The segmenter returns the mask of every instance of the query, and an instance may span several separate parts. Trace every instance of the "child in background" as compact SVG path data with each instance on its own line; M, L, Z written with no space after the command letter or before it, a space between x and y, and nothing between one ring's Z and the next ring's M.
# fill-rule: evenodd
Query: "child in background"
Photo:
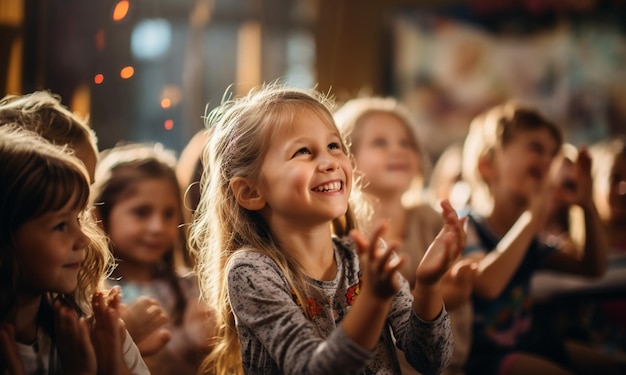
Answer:
M594 164L593 173L594 177L595 199L608 239L610 250L609 256L610 266L617 268L626 263L626 140L623 136L609 139L598 143L591 147L590 151L594 157ZM605 350L626 354L626 301L621 294L595 305L597 314L593 328L599 337L604 337Z
M406 260L400 271L412 288L415 283L415 270L424 256L425 251L444 225L441 215L435 211L429 203L419 203L408 206L402 202L408 193L421 198L427 163L426 158L419 143L408 110L392 98L366 97L350 100L335 112L334 117L349 146L363 185L363 192L371 199L374 210L373 222L387 220L389 227L383 238L387 243L398 244L398 253ZM462 259L443 279L443 298L451 320L455 340L455 353L450 367L461 369L469 350L469 336L471 307L468 303L476 270L475 261ZM417 373L400 355L403 374Z
M88 216L89 178L83 165L63 149L49 143L32 132L24 130L24 124L4 124L0 130L0 241L0 373L23 374L148 374L147 370L135 345L119 320L119 291L114 290L104 293L100 288L111 261L104 237L92 220L80 221Z
M580 207L575 204L577 189L578 172L576 166L578 155L576 147L568 143L563 143L559 157L555 161L557 170L554 181L553 195L545 227L540 235L541 241L553 247L557 247L562 251L566 252L575 257L582 256L584 241L584 215Z
M199 362L208 349L208 340L212 335L213 324L209 312L198 300L198 288L196 278L189 273L184 261L185 244L183 231L179 226L182 221L180 190L174 169L175 157L159 145L129 144L117 146L103 152L96 173L95 196L94 203L96 214L110 239L112 253L120 261L108 282L122 288L122 316L131 335L143 350L144 358L152 374L195 373Z
M471 189L465 180L463 180L461 171L463 143L454 143L447 146L438 158L428 181L428 199L432 202L448 199L460 216L465 216L469 208Z
M585 242L583 255L579 258L537 240L546 223L553 194L553 162L562 145L561 130L533 108L513 103L508 103L492 109L477 121L472 122L464 147L463 175L472 185L472 212L468 226L466 256L479 261L478 275L475 281L472 302L474 310L473 344L466 368L467 374L529 374L534 373L567 374L580 371L584 373L617 373L616 364L600 353L572 343L564 344L560 338L546 335L530 336L532 302L529 290L531 277L536 270L542 267L584 276L599 277L605 272L607 264L607 244L592 197L591 161L587 152L581 148L575 165L577 178L573 203L579 205L584 212L585 228ZM489 201L475 200L479 197L488 197Z
M188 143L181 153L176 164L176 173L180 186L181 191L183 195L183 214L185 226L191 222L193 213L197 207L200 197L200 193L199 184L203 169L202 160L202 153L209 137L209 131L203 130L196 133Z
M0 126L9 123L16 123L40 135L52 143L58 145L66 145L73 151L75 156L85 164L91 181L93 184L98 152L95 135L86 123L61 104L60 98L47 91L37 91L26 95L8 95L0 100Z
M605 228L607 232L612 257L626 256L626 143L626 139L621 136L595 144L591 149L595 161L593 169L594 179L594 197Z
M378 241L386 226L380 226L373 230L370 242L354 230L357 218L348 200L354 188L349 154L323 97L318 94L270 85L253 91L243 98L228 101L216 110L212 135L206 150L200 202L191 229L191 243L198 253L201 287L211 306L217 306L219 328L214 349L205 362L203 372L222 374L259 374L400 373L392 336L396 337L398 346L404 350L410 363L426 374L439 373L448 363L452 350L449 322L442 300L440 280L458 254L464 240L463 226L448 202L442 204L445 225L417 267L413 293L398 271L405 260L394 255L395 245L381 246Z

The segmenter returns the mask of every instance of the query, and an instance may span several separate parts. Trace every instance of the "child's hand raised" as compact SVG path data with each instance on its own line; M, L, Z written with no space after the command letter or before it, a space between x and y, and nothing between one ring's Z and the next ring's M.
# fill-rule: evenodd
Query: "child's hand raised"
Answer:
M444 226L429 247L417 268L416 273L416 282L423 286L429 286L438 283L443 276L457 259L460 253L465 246L466 237L464 227L466 219L459 219L454 209L448 201L444 199L441 203Z
M157 300L142 295L130 304L121 306L121 316L126 325L127 329L143 356L146 356L154 354L161 350L170 340L171 336L170 332L162 327L169 321L169 317Z
M126 336L126 330L119 316L119 306L120 302L119 289L115 290L111 290L106 296L99 292L95 293L92 298L92 306L94 314L94 318L91 325L91 337L96 354L98 363L98 374L122 374L128 372L122 353L123 343Z
M584 208L593 204L593 180L591 172L592 159L587 149L581 146L578 151L578 157L575 164L576 186L576 193L573 200L574 203L579 205Z
M57 334L56 340L59 358L64 374L96 374L97 370L97 363L96 354L90 338L90 334L86 319L78 317L76 311L66 306L62 306L60 302L56 301L53 306L54 310L55 325Z
M381 246L381 235L386 229L386 224L381 224L375 229L374 233L369 241L359 232L354 230L349 234L356 243L363 275L363 293L371 292L373 296L379 299L386 299L390 298L398 292L400 285L397 274L404 260L395 253L397 245Z

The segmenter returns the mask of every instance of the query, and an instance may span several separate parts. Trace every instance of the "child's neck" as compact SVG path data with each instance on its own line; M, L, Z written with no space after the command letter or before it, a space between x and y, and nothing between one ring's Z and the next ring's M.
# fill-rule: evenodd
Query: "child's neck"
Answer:
M527 209L526 205L513 201L503 202L499 203L495 201L492 211L486 218L489 225L494 232L499 235L502 236L508 232L508 231L519 218L522 213Z
M26 295L22 294L18 296L18 309L13 323L15 330L15 338L17 342L24 344L29 345L36 341L39 326L38 319L38 315L43 295Z
M317 280L333 280L337 270L329 224L325 224L304 230L297 228L287 229L275 232L278 242L283 250L287 252L302 266L305 273L310 277Z
M392 241L402 244L406 233L406 226L407 210L402 204L400 198L394 198L396 199L379 200L374 203L374 208L373 223L375 224L384 221L388 222L388 226L384 238L387 242Z
M117 265L113 274L114 277L121 277L126 280L137 281L152 281L155 277L156 266L153 264L133 262L132 261L120 260Z

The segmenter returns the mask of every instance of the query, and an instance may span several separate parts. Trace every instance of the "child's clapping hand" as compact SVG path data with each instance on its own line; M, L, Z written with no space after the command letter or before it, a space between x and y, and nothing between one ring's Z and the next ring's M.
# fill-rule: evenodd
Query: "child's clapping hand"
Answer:
M374 297L385 300L390 298L398 292L400 285L397 274L403 262L403 258L396 255L395 251L397 246L393 244L386 246L381 246L381 238L382 234L386 229L386 224L380 224L375 230L370 240L365 239L363 235L357 231L354 230L349 234L356 243L360 258L361 269L363 273L363 281L362 292L365 293L371 292Z
M465 246L466 238L464 227L466 219L459 219L449 201L445 200L441 202L442 213L445 223L440 232L429 247L417 268L416 273L416 283L426 286L430 286L439 282L443 276L457 259L459 254Z

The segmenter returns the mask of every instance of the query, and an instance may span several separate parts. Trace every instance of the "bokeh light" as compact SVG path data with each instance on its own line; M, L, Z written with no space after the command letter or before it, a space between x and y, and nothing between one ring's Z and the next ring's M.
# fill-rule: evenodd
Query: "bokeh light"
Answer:
M100 73L99 73L94 76L94 83L98 85L103 83L104 79L104 75Z
M127 66L123 68L122 68L120 72L120 77L124 79L126 79L131 78L134 74L134 68L131 66Z
M125 18L128 12L129 8L129 1L125 0L120 0L116 5L113 12L113 20L115 21L119 21Z

